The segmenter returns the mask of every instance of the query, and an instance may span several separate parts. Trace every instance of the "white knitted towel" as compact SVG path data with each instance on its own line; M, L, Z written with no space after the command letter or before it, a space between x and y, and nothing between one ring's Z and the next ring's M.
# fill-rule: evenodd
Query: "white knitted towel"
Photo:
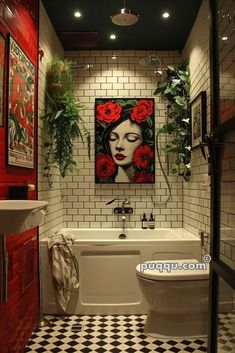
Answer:
M78 264L73 254L73 249L74 237L70 235L54 234L48 238L48 247L50 255L51 265L51 271L55 286L56 296L60 305L62 309L66 312L67 305L69 301L71 296L71 292L78 291L79 286L78 269Z

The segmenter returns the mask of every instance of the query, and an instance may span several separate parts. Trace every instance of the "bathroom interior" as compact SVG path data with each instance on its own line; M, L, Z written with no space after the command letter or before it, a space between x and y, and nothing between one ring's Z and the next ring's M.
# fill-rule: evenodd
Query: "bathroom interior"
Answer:
M235 5L233 0L155 1L126 0L101 1L0 0L0 267L0 353L139 352L182 353L235 353L235 175L235 59L234 44L235 22ZM48 131L44 120L51 121L48 112L48 89L60 91L61 86L47 86L53 62L68 66L73 79L69 82L73 94L81 103L79 124L84 138L74 138L72 145L73 162L78 166L64 175L58 165L48 168ZM143 167L130 179L111 179L99 167L101 153L106 135L102 133L102 147L99 133L111 120L120 119L131 128L148 125L141 138L135 136L134 143L139 138L148 153L146 161L136 157L141 145L132 153L134 162ZM161 133L173 120L171 96L159 94L165 78L177 68L181 71L182 78L189 81L186 114L177 132ZM186 126L189 139L184 147L184 163L174 165L174 154L169 153L169 141L180 131L185 139L182 126ZM118 153L108 159L110 169L116 163L117 171L122 170L123 149L116 148ZM109 136L109 144L114 143L119 131L117 123ZM144 140L147 131L150 137L149 146ZM63 277L67 268L71 270L70 277ZM147 168L152 174L146 180ZM109 113L114 108L117 117ZM24 139L24 150L19 140ZM130 111L131 119L125 120ZM59 146L64 137L60 136ZM59 119L61 112L54 119Z

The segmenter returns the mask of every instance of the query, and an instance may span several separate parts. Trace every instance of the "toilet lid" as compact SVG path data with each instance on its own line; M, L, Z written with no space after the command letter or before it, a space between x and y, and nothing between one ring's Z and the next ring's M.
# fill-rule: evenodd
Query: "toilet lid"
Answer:
M153 280L167 281L172 280L194 280L209 279L209 263L200 262L195 259L181 259L179 260L170 260L148 261L144 262L137 265L136 270L137 275L140 277Z

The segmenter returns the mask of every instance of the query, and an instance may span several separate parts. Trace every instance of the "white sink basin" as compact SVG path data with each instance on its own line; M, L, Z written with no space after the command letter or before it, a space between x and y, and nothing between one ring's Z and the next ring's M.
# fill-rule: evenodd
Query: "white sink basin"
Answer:
M35 227L39 225L43 222L46 210L48 203L47 201L29 200L0 200L0 235L11 233L19 233L30 229Z

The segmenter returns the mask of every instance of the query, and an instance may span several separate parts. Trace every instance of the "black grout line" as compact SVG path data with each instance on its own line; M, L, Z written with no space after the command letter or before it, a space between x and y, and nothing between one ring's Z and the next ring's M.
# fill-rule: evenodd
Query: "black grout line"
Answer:
M24 352L27 353L117 353L151 353L155 352L164 353L193 353L206 352L206 342L201 340L180 340L166 339L162 340L149 337L146 336L143 331L146 315L105 315L92 316L85 315L83 316L48 316L52 323L51 326L40 329L36 329L32 335Z

